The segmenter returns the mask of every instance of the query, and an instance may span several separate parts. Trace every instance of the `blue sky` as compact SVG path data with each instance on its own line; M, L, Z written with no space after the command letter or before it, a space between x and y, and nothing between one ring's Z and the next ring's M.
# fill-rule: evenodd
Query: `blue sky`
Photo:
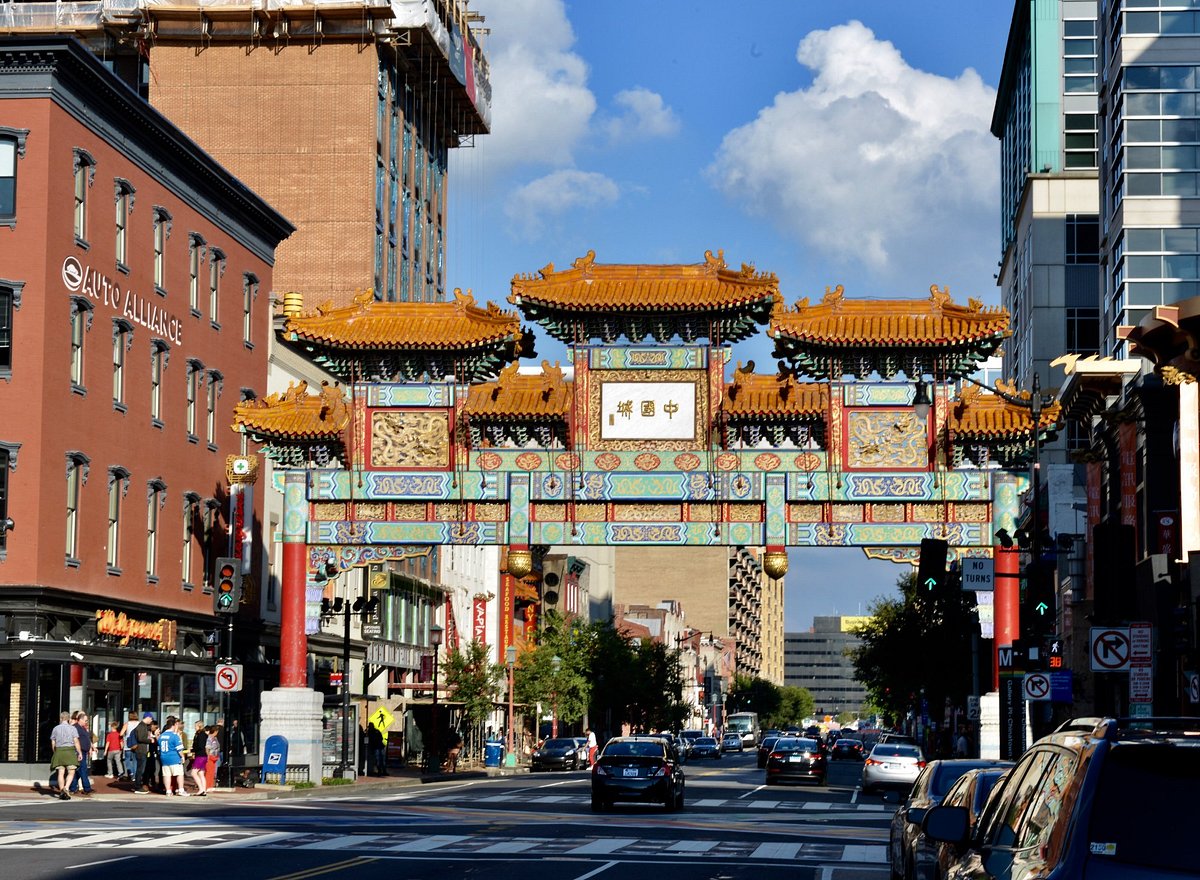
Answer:
M954 299L999 300L993 277L999 260L998 144L988 130L1013 4L990 0L472 0L471 9L484 14L493 91L492 133L452 153L448 248L449 283L504 305L512 277L553 263L560 268L592 249L601 263L700 262L706 249L722 249L730 266L749 263L778 275L785 300L819 299L827 286L842 284L848 297L925 297L931 284L948 285ZM860 550L793 550L787 584L787 630L808 629L813 615L864 613L873 597L892 592L900 567L867 560ZM761 372L773 370L766 336L735 348L734 361L755 359ZM539 334L538 359L564 360L565 350Z

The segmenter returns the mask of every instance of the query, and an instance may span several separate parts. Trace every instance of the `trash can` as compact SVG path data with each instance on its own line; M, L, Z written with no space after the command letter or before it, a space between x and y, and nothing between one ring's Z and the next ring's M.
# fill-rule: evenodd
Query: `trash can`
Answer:
M503 750L503 744L498 741L489 741L485 743L485 767L500 767L502 762Z

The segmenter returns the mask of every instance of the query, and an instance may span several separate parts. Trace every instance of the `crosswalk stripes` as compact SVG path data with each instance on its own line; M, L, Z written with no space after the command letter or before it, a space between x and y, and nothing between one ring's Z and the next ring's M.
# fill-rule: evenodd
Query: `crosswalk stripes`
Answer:
M704 798L686 802L691 807L702 808L706 807L751 810L771 810L813 812L853 812L876 813L895 809L885 804L833 802L826 801L810 802L797 802L761 799L748 800L738 799ZM509 803L518 802L525 804L561 804L584 805L590 803L590 795L554 795L531 797L520 794L509 793L469 799L472 805ZM462 803L465 799L462 794L450 794L421 799L421 803Z
M0 830L0 849L78 849L84 846L100 849L242 849L258 847L334 851L360 850L378 855L391 854L453 853L457 855L493 855L516 854L536 849L547 854L572 856L716 858L723 857L788 863L799 859L874 864L887 864L887 846L864 844L763 842L745 839L595 838L535 838L523 836L463 835L423 835L406 832L362 834L308 831L268 832L220 826L183 830L178 826L159 828L113 828L81 834L79 828L65 823L5 834Z

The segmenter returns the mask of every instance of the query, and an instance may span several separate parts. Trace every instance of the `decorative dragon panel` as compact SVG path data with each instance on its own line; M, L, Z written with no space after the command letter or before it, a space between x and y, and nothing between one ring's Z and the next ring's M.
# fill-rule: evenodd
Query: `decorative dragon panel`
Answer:
M446 411L402 411L388 410L372 412L371 417L371 464L372 468L447 469L450 463L449 417Z

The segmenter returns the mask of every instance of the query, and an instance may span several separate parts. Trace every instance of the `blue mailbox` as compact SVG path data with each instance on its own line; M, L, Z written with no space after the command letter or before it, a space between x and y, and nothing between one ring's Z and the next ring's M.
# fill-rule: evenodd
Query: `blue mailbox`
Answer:
M281 735L272 735L266 739L264 750L264 760L262 765L260 782L266 783L268 775L278 775L280 785L286 781L286 776L288 749L288 739Z

